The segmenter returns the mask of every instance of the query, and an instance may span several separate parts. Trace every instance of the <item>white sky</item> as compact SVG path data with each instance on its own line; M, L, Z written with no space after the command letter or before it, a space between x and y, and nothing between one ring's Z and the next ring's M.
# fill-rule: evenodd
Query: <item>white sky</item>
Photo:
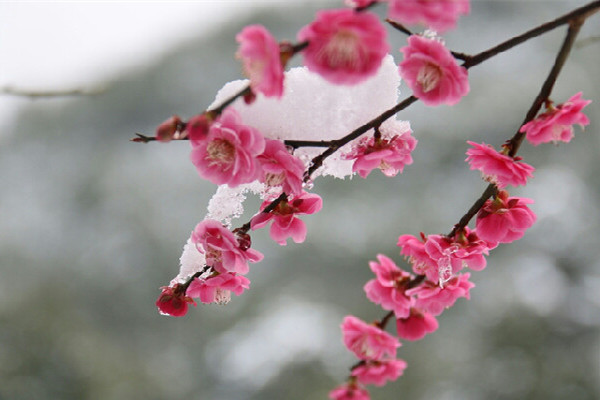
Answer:
M149 63L178 42L198 35L203 31L214 28L224 21L247 12L258 5L268 4L282 6L293 0L213 0L177 1L53 1L0 0L0 87L11 86L26 89L38 89L49 90L77 88L92 88L124 69ZM19 105L28 100L0 96L0 129L8 124L11 115Z

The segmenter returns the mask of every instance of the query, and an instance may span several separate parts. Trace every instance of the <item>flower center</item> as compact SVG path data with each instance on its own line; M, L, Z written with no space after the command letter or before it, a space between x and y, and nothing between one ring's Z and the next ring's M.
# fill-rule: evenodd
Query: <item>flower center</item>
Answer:
M278 174L270 173L266 173L265 176L265 183L269 186L278 186L282 184L284 182L285 178L285 174L286 173L282 172Z
M436 88L441 78L442 74L441 69L437 66L433 64L428 64L419 70L416 81L421 85L424 94Z
M216 165L222 166L224 165L230 165L233 161L235 157L235 148L229 141L222 139L215 139L210 142L207 146L207 160L209 160L211 166Z
M325 64L334 69L354 69L358 68L358 50L356 45L357 41L357 37L353 32L346 30L339 30L331 39L321 50L318 58L324 61Z

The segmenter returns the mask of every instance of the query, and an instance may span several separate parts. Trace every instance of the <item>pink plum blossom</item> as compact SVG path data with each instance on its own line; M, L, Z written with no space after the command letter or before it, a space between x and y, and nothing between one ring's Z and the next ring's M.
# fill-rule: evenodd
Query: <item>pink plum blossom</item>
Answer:
M404 370L407 366L407 364L404 360L396 359L397 360L374 361L366 361L364 364L360 365L352 370L352 376L356 377L361 384L373 384L377 386L381 386L385 385L386 381L393 381L403 374Z
M417 140L411 136L411 130L395 135L387 139L383 138L365 137L360 140L352 153L345 156L346 159L354 159L353 172L357 172L362 178L366 178L374 168L379 168L383 174L389 177L395 176L398 172L402 172L405 165L410 165L413 161L411 153L415 148L417 144Z
M550 105L545 112L521 127L520 132L525 132L527 140L535 146L544 143L551 142L556 143L560 141L569 143L573 136L573 125L578 124L582 127L589 124L589 120L587 116L580 111L592 101L581 99L582 91L573 96L566 102L555 107Z
M400 338L407 340L414 341L422 339L425 335L433 332L438 329L439 325L435 317L429 313L421 311L412 307L410 315L408 318L397 319L397 333Z
M457 20L461 14L468 14L470 10L469 0L389 0L388 18L406 24L414 24L421 23L434 30L441 33L454 28Z
M249 270L248 261L255 262L262 260L263 256L261 253L249 247L245 240L238 240L235 235L216 220L204 220L197 225L192 233L191 239L201 253L205 254L207 265L210 266L219 273L229 273L246 274Z
M370 396L367 390L355 383L346 383L339 386L329 392L329 399L334 400L370 400Z
M470 289L476 285L469 281L470 274L466 273L453 277L444 284L443 288L436 283L428 281L421 285L407 291L407 295L416 296L415 307L429 313L434 316L438 316L447 308L451 307L456 301L460 297L470 298Z
M375 273L376 278L367 282L364 288L368 299L372 301L376 304L380 304L383 309L394 311L395 316L400 319L409 315L412 302L411 298L405 294L405 288L411 278L409 273L401 270L392 260L381 254L377 256L379 262L369 262L370 269Z
M408 38L408 45L399 50L404 53L404 60L399 64L400 74L407 84L413 91L413 95L417 97L427 105L433 106L441 104L455 105L458 101L469 92L468 74L466 68L457 65L456 61L448 49L438 40L413 35Z
M186 297L185 286L181 284L177 284L172 287L161 287L162 292L161 293L155 304L158 308L160 313L164 315L169 315L177 317L184 316L187 312L189 302L195 306L196 304L191 297L187 296Z
M399 237L398 244L402 249L401 254L405 256L413 266L413 272L420 275L425 275L431 282L438 282L442 286L465 266L477 271L484 269L486 265L485 255L489 255L489 250L497 246L497 242L485 241L479 238L476 234L465 227L462 232L458 232L453 239L442 235L425 235L421 232L421 240L411 235L403 235Z
M335 84L356 84L374 75L379 68L384 57L389 52L389 46L386 39L386 31L376 15L368 12L356 12L351 9L338 9L334 10L325 10L318 12L315 21L301 29L298 34L298 39L303 42L308 40L308 46L303 51L305 64L309 70L319 74L327 80Z
M478 236L484 240L504 243L508 243L520 239L524 234L527 229L531 227L536 220L536 216L533 211L526 206L534 201L528 198L508 197L507 191L500 191L496 197L492 200L487 200L477 214L476 229Z
M396 357L396 350L400 345L399 341L394 337L376 326L368 324L361 320L353 316L346 316L341 325L344 343L348 349L354 353L360 360L374 360L379 361L387 359L392 359Z
M281 97L283 92L284 68L281 61L279 44L263 25L251 25L244 28L236 37L236 39L240 45L237 55L242 61L245 74L250 78L250 83L252 90L263 94L268 97Z
M252 218L251 223L251 229L254 230L264 227L271 221L273 222L270 229L270 237L280 245L287 245L287 238L291 238L296 243L301 243L305 240L307 231L305 223L295 216L303 214L313 214L319 211L322 207L322 198L316 194L312 194L304 192L292 200L283 200L276 206L274 210L268 213L261 212ZM261 205L261 210L263 210L272 202L268 200Z
M428 240L424 233L420 232L421 240L412 235L401 235L398 240L397 244L401 249L400 254L406 257L413 266L413 272L420 275L425 273L425 271L436 264L435 260L433 260L425 250L425 242Z
M481 171L486 181L492 183L496 184L498 188L502 189L509 185L517 186L526 184L528 177L532 177L535 168L530 165L520 161L521 157L511 157L497 151L491 146L484 143L480 144L471 141L467 142L472 146L466 153L468 156L465 161L469 162L471 170L477 169Z
M302 193L302 182L304 170L304 164L300 159L290 154L283 142L276 140L267 140L264 152L257 158L262 168L262 174L259 180L270 187L281 186L283 192L289 195L294 195Z
M204 279L196 278L192 281L186 292L188 296L199 299L204 304L214 303L221 304L226 304L231 300L231 291L237 296L241 295L245 289L249 289L250 282L246 277L232 273L221 273Z
M265 147L265 139L256 129L242 124L239 115L232 109L226 109L217 121L211 125L205 139L198 141L196 146L192 146L191 160L202 177L216 184L227 184L231 187L235 187L241 184L254 181L258 176L260 172L257 156L261 154Z

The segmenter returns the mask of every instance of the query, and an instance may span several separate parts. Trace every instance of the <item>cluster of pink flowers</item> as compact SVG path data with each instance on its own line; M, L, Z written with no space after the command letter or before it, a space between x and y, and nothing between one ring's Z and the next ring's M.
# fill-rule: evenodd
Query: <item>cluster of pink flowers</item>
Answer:
M369 400L366 384L381 386L403 374L408 363L396 357L401 340L418 341L439 328L436 318L462 298L469 299L473 286L469 270L480 271L486 267L488 253L499 245L520 239L536 220L536 215L528 206L533 200L509 195L505 187L525 185L536 169L510 154L514 143L508 142L498 151L488 144L470 142L466 160L472 170L479 170L485 180L496 186L495 194L476 213L475 229L455 227L454 235L401 235L396 242L412 271L402 270L392 259L380 254L368 265L375 276L364 285L366 297L389 313L382 319L370 324L348 314L341 324L344 346L358 358L347 381L330 392L329 397L334 400ZM225 108L194 116L185 124L176 114L158 126L155 139L163 142L188 138L192 146L191 159L201 177L216 184L234 187L256 181L263 183L268 194L258 213L243 227L232 231L217 220L207 219L197 225L191 235L190 244L203 257L205 267L185 282L164 287L155 305L163 315L184 316L190 303L196 307L196 302L224 304L250 288L249 263L259 262L264 256L252 248L248 231L270 226L270 237L280 245L286 245L289 238L301 244L307 236L307 226L298 216L317 213L322 207L322 197L303 191L305 165L279 140L265 139L258 129L244 124L236 110ZM249 104L258 93L268 97L281 98L284 94L285 65L294 52L302 51L306 67L332 83L350 85L362 82L376 73L389 49L385 29L377 16L365 10L375 3L388 2L388 17L405 24L421 23L440 32L453 28L459 16L470 12L469 0L344 0L352 8L320 11L313 22L302 28L297 35L300 44L279 43L262 25L247 26L236 37L240 47L237 54L249 79L250 94L244 97ZM411 35L406 46L400 49L405 57L398 67L401 77L425 105L456 104L469 92L468 74L439 38ZM389 133L377 126L374 134L359 138L344 159L354 160L352 171L365 179L376 167L386 176L395 176L413 162L412 153L418 143L409 130ZM581 98L581 91L556 107L547 99L545 112L519 129L532 144L572 140L574 124L586 125L590 122L581 110L591 102ZM396 335L385 332L387 321L395 319Z

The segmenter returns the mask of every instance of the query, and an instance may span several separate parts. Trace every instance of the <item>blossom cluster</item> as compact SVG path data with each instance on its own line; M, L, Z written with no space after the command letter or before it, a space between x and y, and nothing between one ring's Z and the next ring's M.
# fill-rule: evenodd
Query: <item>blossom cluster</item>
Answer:
M191 147L190 159L201 177L215 184L235 188L259 183L263 202L259 211L247 224L233 230L221 221L208 217L195 226L185 250L194 253L195 272L186 274L186 279L164 287L156 303L160 313L173 316L185 316L189 304L229 303L232 293L238 296L250 287L249 264L261 261L264 255L253 249L249 232L270 226L270 237L282 246L290 239L301 244L307 237L307 226L299 216L317 213L324 206L320 195L306 192L316 162L300 158L294 151L299 145L288 145L284 140L265 137L258 129L246 123L236 110L228 106L240 96L250 106L259 95L284 101L293 94L286 90L286 64L293 55L300 52L309 71L336 85L356 85L371 78L377 73L390 49L383 24L368 9L377 3L387 3L389 19L405 24L421 24L442 33L454 27L459 16L470 13L469 0L345 0L347 8L322 11L297 34L298 44L279 42L261 25L247 26L235 37L240 46L237 55L249 80L248 87L221 106L183 121L175 115L158 126L155 139L164 142L187 139ZM586 125L590 122L581 110L591 102L582 99L581 91L557 107L547 98L545 111L521 127L517 136L504 144L499 151L488 144L469 141L466 162L494 187L493 193L476 212L475 228L457 225L450 235L437 234L401 235L396 242L410 267L402 269L390 258L382 254L368 264L375 277L364 285L365 296L388 313L382 320L368 323L352 315L346 316L341 325L344 346L358 358L346 382L328 393L332 400L370 399L366 384L381 386L403 374L408 363L396 357L401 340L418 341L439 328L437 318L461 298L470 299L471 272L486 269L488 253L499 245L520 239L536 220L536 214L528 207L534 200L510 195L506 187L526 185L536 169L515 155L523 135L532 144L568 142L573 138L573 124ZM467 67L458 65L455 56L435 33L408 36L406 47L399 49L404 58L396 67L413 96L429 106L457 104L470 91ZM369 125L362 135L348 140L351 150L342 152L342 160L352 160L352 172L366 179L376 168L392 178L413 162L412 153L418 143L409 127L381 123ZM396 334L385 332L386 324L394 318ZM335 153L342 145L334 139L327 150Z

